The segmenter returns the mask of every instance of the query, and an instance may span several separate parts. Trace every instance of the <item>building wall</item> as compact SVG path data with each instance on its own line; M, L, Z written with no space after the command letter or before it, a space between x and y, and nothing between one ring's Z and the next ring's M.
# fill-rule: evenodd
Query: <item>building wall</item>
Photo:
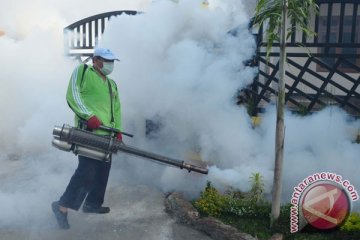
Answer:
M335 82L349 90L353 85L353 83L347 79L336 73L330 78ZM287 47L287 53L306 53L309 51L312 53L319 53L321 52L320 48L315 47L311 47L307 50L307 49L299 47ZM329 74L329 70L319 67L317 63L312 62L308 68L326 78ZM319 87L324 83L312 74L306 73L302 76L316 86ZM348 94L330 83L325 89L332 94L343 96ZM338 68L353 79L359 79L360 73L354 69ZM303 84L299 84L297 87L302 91L309 94L316 94L316 91ZM356 41L360 44L360 8L358 8L357 17L358 15L357 24ZM288 57L292 60L303 66L309 58L307 57ZM319 19L326 18L328 11L328 7L325 5L321 5ZM332 14L335 18L340 16L340 4L333 4ZM353 4L346 4L345 11L345 16L352 16L353 12ZM287 65L287 70L295 75L299 75L300 69L290 65ZM336 26L332 26L332 30L336 39L333 39L333 42L338 42L339 36L338 25ZM269 70L266 64L260 64L260 69L271 74L271 69ZM302 42L302 33L297 31L295 40L298 42ZM310 26L315 30L315 16L313 16L309 21ZM286 83L292 86L293 80L286 76ZM278 61L278 58L274 57L269 60L274 64ZM308 37L306 42L314 42L314 37ZM355 62L358 67L360 67L360 59L359 56ZM339 53L346 50L338 48L335 51ZM360 56L360 48L356 49L349 49L356 51ZM267 80L263 77L259 77L261 82L265 82ZM273 48L273 52L279 52L279 48ZM360 94L360 85L355 91ZM266 50L263 46L259 51L265 52ZM276 88L276 83L272 83L273 88ZM321 33L318 36L319 41L321 41Z

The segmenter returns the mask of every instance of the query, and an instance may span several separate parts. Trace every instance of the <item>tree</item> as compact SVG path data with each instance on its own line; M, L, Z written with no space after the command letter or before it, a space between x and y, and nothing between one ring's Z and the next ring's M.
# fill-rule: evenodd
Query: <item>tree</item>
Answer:
M278 41L280 50L279 57L279 76L277 103L276 133L275 144L275 162L272 195L272 204L270 225L273 226L278 219L280 214L280 209L282 186L282 174L284 150L285 124L284 119L285 97L285 74L286 52L286 40L290 37L292 33L298 30L302 31L308 36L315 34L307 25L307 21L310 17L312 12L317 13L318 11L318 5L316 4L316 0L258 0L255 11L255 15L253 24L259 26L266 28L266 34L267 44L266 48L267 52L266 56L268 61L270 54L274 42ZM293 24L287 24L288 20Z

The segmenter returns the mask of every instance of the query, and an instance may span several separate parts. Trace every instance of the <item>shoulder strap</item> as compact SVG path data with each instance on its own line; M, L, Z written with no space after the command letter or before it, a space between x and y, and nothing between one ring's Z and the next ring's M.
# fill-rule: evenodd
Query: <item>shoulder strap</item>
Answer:
M113 86L114 86L116 90L118 90L116 82L114 80L110 79L113 84Z
M111 123L114 123L114 117L113 102L113 93L110 81L111 81L108 77L107 80L109 91L111 107Z
M82 75L81 79L80 86L82 86L85 73L85 72L88 67L88 65L86 64L84 64Z

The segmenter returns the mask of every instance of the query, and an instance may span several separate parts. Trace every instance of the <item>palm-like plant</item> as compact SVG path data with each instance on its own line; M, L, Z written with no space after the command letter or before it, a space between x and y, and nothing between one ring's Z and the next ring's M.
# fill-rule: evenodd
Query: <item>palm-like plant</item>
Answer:
M286 51L286 41L294 31L300 30L309 36L315 33L308 27L307 22L310 17L312 12L318 12L318 7L315 0L258 0L255 11L254 24L266 28L266 36L267 44L266 48L267 52L267 60L269 59L270 53L274 42L279 42L280 51L279 68L279 77L277 107L276 133L275 146L275 158L274 177L272 195L271 226L278 220L280 213L280 209L282 185L281 183L283 162L284 142L285 131L284 118L285 94L285 73ZM288 24L288 20L293 24Z
M263 178L261 174L259 173L252 173L252 175L250 177L251 186L250 195L250 201L255 204L261 203L263 201L264 185Z

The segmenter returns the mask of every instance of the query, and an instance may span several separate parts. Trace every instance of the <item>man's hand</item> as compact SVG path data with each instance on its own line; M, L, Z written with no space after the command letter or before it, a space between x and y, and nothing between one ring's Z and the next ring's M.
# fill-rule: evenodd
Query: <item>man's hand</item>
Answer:
M101 122L96 116L92 116L87 122L87 126L90 130L99 128L101 124Z
M119 132L116 137L118 141L122 142L122 134Z

